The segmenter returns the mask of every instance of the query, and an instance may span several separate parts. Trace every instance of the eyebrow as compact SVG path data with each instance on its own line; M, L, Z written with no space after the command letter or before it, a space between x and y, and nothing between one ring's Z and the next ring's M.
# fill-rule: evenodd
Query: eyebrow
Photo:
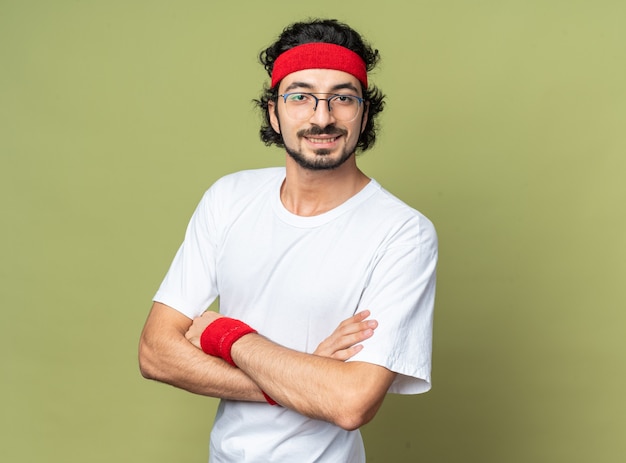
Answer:
M285 93L295 89L300 88L309 90L313 90L314 86L312 84L305 82L297 81L292 83L285 89ZM359 90L351 83L347 82L345 83L338 84L330 88L331 93L335 92L339 90L346 89L351 90L358 94ZM318 92L321 93L326 93L324 92Z

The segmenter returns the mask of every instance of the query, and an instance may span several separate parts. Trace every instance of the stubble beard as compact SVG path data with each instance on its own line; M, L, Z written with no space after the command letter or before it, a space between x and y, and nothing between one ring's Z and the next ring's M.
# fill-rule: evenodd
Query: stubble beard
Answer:
M334 158L329 155L331 151L323 149L313 151L316 157L312 158L307 158L301 151L295 150L285 145L286 152L297 164L303 168L310 170L330 170L338 168L348 160L354 153L354 151L344 150L339 158Z
M356 145L352 147L346 146L338 158L334 158L330 155L333 151L326 149L313 150L314 157L308 157L301 151L287 145L283 138L283 143L288 154L298 165L305 169L317 171L322 170L331 170L339 167L352 157L356 150ZM347 136L347 131L331 125L322 129L315 126L310 129L300 131L297 133L299 140L306 136L327 135Z

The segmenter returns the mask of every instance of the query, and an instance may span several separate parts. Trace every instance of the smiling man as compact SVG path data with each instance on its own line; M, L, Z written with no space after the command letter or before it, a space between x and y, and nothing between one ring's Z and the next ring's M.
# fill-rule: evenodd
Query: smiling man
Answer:
M367 108L362 97L359 82L351 75L343 71L310 69L295 72L286 76L280 86L283 90L279 97L282 101L281 110L273 100L269 102L271 123L274 130L282 135L286 151L304 169L331 169L338 168L354 154L358 140L367 120ZM302 152L306 147L314 153L309 157ZM303 127L294 134L290 126ZM278 115L279 110L283 113L282 122ZM310 47L317 46L311 43Z
M285 167L240 172L223 177L207 191L191 219L183 243L157 293L140 341L140 365L143 376L221 400L211 435L210 454L211 462L365 462L364 448L358 428L375 416L387 392L414 394L430 390L431 353L437 241L433 225L424 216L387 192L358 168L355 154L371 147L376 137L376 119L383 107L383 94L368 82L368 72L377 64L378 54L351 28L332 19L291 24L260 57L272 81L257 102L263 113L262 141L286 149ZM204 311L219 295L220 313Z

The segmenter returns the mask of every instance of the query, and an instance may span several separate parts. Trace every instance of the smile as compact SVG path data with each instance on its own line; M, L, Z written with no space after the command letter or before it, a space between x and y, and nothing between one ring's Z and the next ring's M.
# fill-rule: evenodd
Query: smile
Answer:
M312 143L320 144L329 143L333 143L340 137L324 138L319 138L307 137L307 140Z

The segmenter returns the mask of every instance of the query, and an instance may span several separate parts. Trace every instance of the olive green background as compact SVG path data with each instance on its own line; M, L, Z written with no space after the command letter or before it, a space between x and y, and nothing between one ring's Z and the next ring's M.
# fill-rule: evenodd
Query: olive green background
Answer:
M363 429L370 462L489 463L566 462L622 462L626 454L626 335L626 181L626 3L618 0L573 1L344 1L290 2L0 0L0 319L1 365L0 460L4 462L204 462L216 401L142 379L135 360L138 337L154 294L181 240L188 219L204 190L217 178L234 170L283 164L283 152L258 142L259 117L252 104L266 78L256 56L290 22L312 16L337 17L361 31L382 52L383 60L371 79L389 95L378 145L359 160L364 171L435 221L441 241L434 349L433 391L421 396L389 396L377 418Z

